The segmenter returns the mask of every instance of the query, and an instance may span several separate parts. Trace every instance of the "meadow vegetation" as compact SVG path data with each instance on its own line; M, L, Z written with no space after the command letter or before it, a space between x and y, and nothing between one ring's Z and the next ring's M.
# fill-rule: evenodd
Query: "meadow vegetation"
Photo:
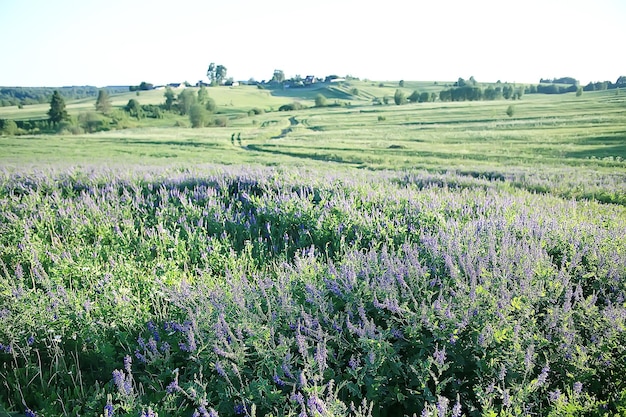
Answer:
M125 129L93 129L55 134L16 134L17 124L0 141L0 411L18 415L185 416L403 416L626 415L626 97L618 89L558 95L526 94L516 100L444 101L430 93L464 87L431 83L351 81L345 86L272 92L252 86L191 89L193 100L178 93L167 111L163 90L101 97L98 116L125 114ZM66 102L69 118L95 110L95 98ZM27 107L28 119L46 115L48 104ZM161 118L138 117L148 104L162 110ZM13 109L0 108L0 119L17 119Z

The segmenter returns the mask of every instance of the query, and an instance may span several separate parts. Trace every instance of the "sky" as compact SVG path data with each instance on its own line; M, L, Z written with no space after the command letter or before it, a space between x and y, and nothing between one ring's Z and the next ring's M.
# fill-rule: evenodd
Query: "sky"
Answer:
M206 80L206 71L211 62L225 66L229 77L239 80L270 80L275 69L283 70L287 77L314 75L319 77L334 74L378 81L397 80L449 81L472 76L478 81L538 82L540 78L573 77L583 82L609 80L614 82L620 75L626 75L626 0L396 0L374 1L352 0L231 0L227 1L201 0L0 0L0 86L138 85L142 80L156 85L174 82Z

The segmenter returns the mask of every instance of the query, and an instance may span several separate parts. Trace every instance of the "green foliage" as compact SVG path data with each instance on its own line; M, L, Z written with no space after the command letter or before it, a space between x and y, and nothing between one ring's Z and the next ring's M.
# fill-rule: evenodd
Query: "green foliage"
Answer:
M404 80L400 80L398 84L400 88L404 88L405 84Z
M190 89L185 89L178 95L177 100L177 106L178 110L181 115L188 115L191 108L197 101L197 95Z
M420 93L416 90L415 90L407 97L408 101L412 103L416 103L419 101L420 97Z
M197 102L202 105L206 104L207 100L209 99L209 95L207 90L205 86L201 85L197 93Z
M208 114L204 106L200 103L196 103L191 106L189 112L189 117L192 128L204 127L207 121Z
M139 119L143 118L143 111L141 106L137 100L135 99L130 99L125 107L125 111L129 113L130 116Z
M510 105L507 108L506 112L507 116L512 117L514 115L515 111L514 106Z
M48 112L49 120L52 124L57 124L63 121L69 120L69 115L66 110L65 102L63 98L60 94L58 90L55 90L50 101L50 108Z
M206 99L205 108L208 112L213 113L216 111L217 107L215 100L210 97Z
M299 102L294 102L292 103L283 105L279 107L279 111L287 111L300 110L306 107L301 103Z
M176 102L176 96L171 87L167 86L164 94L165 100L164 107L166 111L170 111L173 110L175 102Z
M407 101L405 93L401 90L397 88L394 94L394 102L397 106L398 105L406 104Z
M5 119L7 120L0 120L0 132L4 135L12 136L17 134L19 130L17 125L14 120L9 119Z
M89 133L92 133L100 130L104 127L105 123L104 119L96 112L85 112L78 115L78 121L83 130Z
M96 100L95 106L96 110L104 114L108 114L111 109L111 100L108 93L105 89L100 89L98 92L98 96Z
M315 106L318 107L323 107L327 105L327 100L325 96L321 94L317 94L315 98Z
M583 92L583 88L579 86L578 86L576 90L576 97L580 97L581 96Z

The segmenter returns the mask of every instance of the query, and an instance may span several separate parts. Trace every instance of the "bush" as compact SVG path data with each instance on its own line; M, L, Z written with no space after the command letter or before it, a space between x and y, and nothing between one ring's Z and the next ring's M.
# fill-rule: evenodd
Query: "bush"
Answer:
M0 132L5 135L12 136L17 134L18 133L18 129L17 124L12 120L9 119L5 120L0 120Z
M514 115L515 111L514 107L511 105L509 105L506 111L507 116L512 117Z
M318 107L323 107L327 105L327 100L325 96L321 94L317 94L317 95L315 98L315 106Z
M279 107L278 111L289 111L300 110L305 108L305 106L298 102L294 102L292 103L286 104Z
M262 109L256 107L248 111L248 115L251 116L263 114L266 112Z
M218 127L224 127L228 126L229 122L229 121L228 117L222 116L214 119L214 124Z
M192 128L197 128L204 127L206 122L207 116L207 112L204 106L200 104L196 103L191 106L189 112L189 117Z

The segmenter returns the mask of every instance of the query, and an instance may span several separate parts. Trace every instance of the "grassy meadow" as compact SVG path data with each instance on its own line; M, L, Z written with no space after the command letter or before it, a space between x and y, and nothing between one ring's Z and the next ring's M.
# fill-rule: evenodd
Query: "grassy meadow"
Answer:
M374 105L373 99L394 95L398 82L351 81L349 86L269 91L250 86L208 88L220 114L229 119L226 127L188 128L182 116L136 121L128 129L79 134L0 136L0 416L266 416L599 416L626 415L626 92L618 90L566 95L525 95L521 100ZM0 108L0 118L45 118L48 105ZM145 105L163 103L162 90L112 96L113 105L122 107L133 97ZM437 91L443 84L406 81L404 91ZM66 103L71 115L93 110L94 99ZM277 112L281 105L298 101L308 108ZM333 106L314 107L315 96L322 92Z

